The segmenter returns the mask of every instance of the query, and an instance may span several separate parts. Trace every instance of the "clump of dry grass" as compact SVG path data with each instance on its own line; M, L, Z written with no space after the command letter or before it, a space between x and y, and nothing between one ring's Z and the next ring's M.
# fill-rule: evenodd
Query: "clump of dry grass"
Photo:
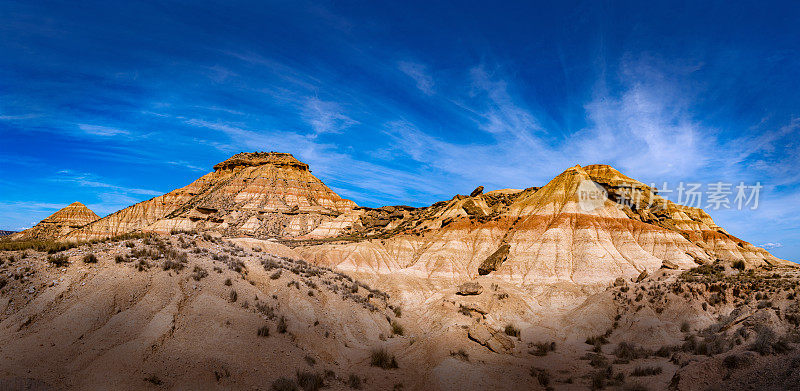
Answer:
M534 344L534 348L529 351L529 353L535 356L546 356L550 351L555 351L556 347L556 342L539 342Z
M98 258L93 254L95 253L87 253L82 259L84 263L96 263L98 262Z
M401 336L404 335L404 329L402 325L394 319L391 323L392 330L392 334Z
M512 324L507 324L504 329L505 334L514 337L519 338L521 334L520 330Z
M193 270L192 277L195 281L199 281L203 278L207 277L208 273L205 269L201 268L203 267L195 266Z
M69 265L69 261L67 256L63 254L60 254L56 255L52 255L48 256L48 262L57 267L61 267Z
M288 327L285 316L281 316L276 327L278 332L282 334L287 332Z

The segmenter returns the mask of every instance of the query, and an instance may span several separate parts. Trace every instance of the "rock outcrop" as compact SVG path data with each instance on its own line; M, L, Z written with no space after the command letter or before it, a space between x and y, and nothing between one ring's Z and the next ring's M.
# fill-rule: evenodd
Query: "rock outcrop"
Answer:
M483 287L479 283L472 281L474 282L466 282L459 285L456 294L464 296L475 295L480 295L483 291Z
M308 165L297 160L291 154L272 152L239 153L214 166L214 172L205 175L187 186L114 213L66 236L66 240L75 241L105 238L136 231L163 232L196 230L201 231L215 231L228 236L276 237L280 238L295 237L307 234L356 207L354 202L342 198L331 190L310 172ZM325 234L339 233L336 229L328 229Z
M730 235L716 225L704 211L675 204L662 198L646 185L625 176L607 165L592 165L585 168L578 166L568 169L541 188L492 191L470 197L459 195L450 200L394 215L387 212L367 219L362 215L360 222L342 230L354 242L311 246L297 249L309 259L346 270L385 273L402 273L424 277L467 279L490 273L505 279L525 284L546 284L607 285L618 277L635 278L644 272L650 274L664 266L675 269L686 269L719 260L730 263L741 260L752 266L771 264L788 264L763 250ZM621 201L623 190L632 187L642 194L642 198L664 208L625 205ZM602 194L600 198L583 199L586 189Z
M499 331L494 329L483 323L476 322L468 327L468 338L486 347L490 350L497 353L510 353L514 348L514 343L510 338Z
M29 229L7 236L11 240L53 240L67 234L72 231L99 219L99 216L83 204L79 202L75 202L59 210Z

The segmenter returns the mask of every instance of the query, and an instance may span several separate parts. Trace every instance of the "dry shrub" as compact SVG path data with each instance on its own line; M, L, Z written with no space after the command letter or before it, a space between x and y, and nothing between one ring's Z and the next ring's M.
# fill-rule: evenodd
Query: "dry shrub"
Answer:
M371 356L371 366L379 367L383 369L394 369L398 368L395 356L390 354L384 349L380 348L372 351Z

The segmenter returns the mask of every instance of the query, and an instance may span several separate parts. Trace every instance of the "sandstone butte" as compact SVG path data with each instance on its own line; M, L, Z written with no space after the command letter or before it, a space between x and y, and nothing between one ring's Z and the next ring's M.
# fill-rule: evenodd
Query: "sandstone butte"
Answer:
M739 260L750 266L792 264L725 232L701 209L678 205L659 196L656 191L607 165L572 166L541 188L474 191L472 196L459 195L426 207L391 206L376 209L360 207L350 200L343 199L310 173L309 167L286 152L240 153L214 166L214 170L187 186L137 204L90 223L88 216L81 221L81 227L59 236L61 240L78 241L101 239L134 232L212 231L230 237L274 238L286 241L309 261L346 271L401 275L462 281L487 273L521 284L553 284L604 285L618 277L634 277L663 267L685 269L720 260L730 264ZM603 188L609 196L591 210L580 207L579 187L587 181ZM636 205L623 205L613 200L626 197L637 201Z
M59 210L41 221L35 226L23 231L10 235L7 239L14 240L43 240L57 238L67 234L72 231L99 219L99 216L83 204L79 202L75 202Z
M177 230L215 231L227 236L284 237L295 237L309 232L320 225L355 207L356 203L341 198L312 174L307 164L300 162L289 153L257 152L238 154L214 166L214 171L205 175L187 186L121 210L66 235L64 239L70 241L80 241L106 238L136 231L167 233Z

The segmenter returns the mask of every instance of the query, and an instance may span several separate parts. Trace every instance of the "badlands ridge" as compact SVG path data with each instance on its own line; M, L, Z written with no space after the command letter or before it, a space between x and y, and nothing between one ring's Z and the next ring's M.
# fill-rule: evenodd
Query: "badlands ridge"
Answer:
M100 218L77 201L30 228L0 241L0 357L8 364L0 368L0 387L37 389L158 388L315 389L320 387L382 389L707 389L712 386L781 388L798 380L795 345L799 341L798 272L794 264L729 234L703 210L679 205L660 197L657 191L606 165L574 166L543 186L483 192L483 188L420 208L406 206L362 207L337 195L289 153L261 152L236 154L190 185ZM585 199L586 187L603 197ZM783 370L778 376L767 375L776 368Z

